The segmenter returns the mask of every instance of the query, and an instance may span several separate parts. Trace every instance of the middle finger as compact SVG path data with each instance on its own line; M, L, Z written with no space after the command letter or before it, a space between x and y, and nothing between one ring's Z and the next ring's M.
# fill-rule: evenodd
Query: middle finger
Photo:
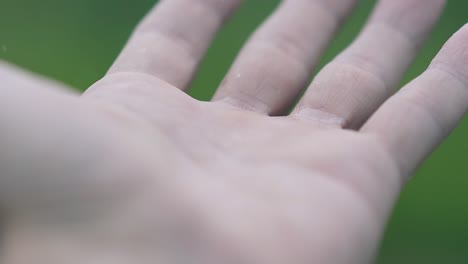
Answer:
M306 85L312 71L318 62L321 55L342 21L355 5L356 0L283 0L278 9L251 38L242 51L215 95L214 100L221 100L239 107L266 114L279 114L288 108L297 95Z

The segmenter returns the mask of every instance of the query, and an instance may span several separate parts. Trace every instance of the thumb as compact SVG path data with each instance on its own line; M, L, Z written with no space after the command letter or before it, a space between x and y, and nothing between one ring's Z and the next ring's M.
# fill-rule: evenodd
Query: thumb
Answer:
M115 179L118 174L114 171L96 172L104 169L103 157L111 160L117 146L117 129L112 129L112 125L99 115L100 111L95 111L72 93L58 90L57 85L0 63L0 203L0 207L5 209L7 214L14 212L32 212L50 216L65 209L73 213L79 211L76 206L85 206L89 207L105 197L109 198L118 192ZM104 193L104 186L115 186Z

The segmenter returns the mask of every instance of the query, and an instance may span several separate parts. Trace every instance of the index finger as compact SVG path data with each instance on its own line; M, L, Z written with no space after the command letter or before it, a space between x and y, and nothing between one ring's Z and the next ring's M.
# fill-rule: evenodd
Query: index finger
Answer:
M128 72L149 74L165 81L180 89L185 89L191 80L198 65L216 32L227 18L242 0L164 0L158 3L155 7L140 24L124 49L108 73Z

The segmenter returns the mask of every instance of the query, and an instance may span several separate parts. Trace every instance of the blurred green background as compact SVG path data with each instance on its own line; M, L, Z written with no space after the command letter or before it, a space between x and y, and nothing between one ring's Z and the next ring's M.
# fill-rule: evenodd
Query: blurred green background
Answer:
M4 59L34 71L62 81L80 90L84 89L101 77L117 55L137 22L157 0L0 0L0 59ZM427 263L468 263L468 121L466 117L461 125L444 144L422 167L403 193L389 226L377 263ZM269 14L279 1L275 0L247 0L245 4L219 35L210 50L192 87L191 94L200 99L208 99L223 76L242 44L259 23ZM468 21L468 1L456 0L448 0L448 5L440 22L435 29L429 41L405 78L405 83L421 73L448 37ZM357 11L339 34L324 57L322 66L353 40L376 1L361 0Z

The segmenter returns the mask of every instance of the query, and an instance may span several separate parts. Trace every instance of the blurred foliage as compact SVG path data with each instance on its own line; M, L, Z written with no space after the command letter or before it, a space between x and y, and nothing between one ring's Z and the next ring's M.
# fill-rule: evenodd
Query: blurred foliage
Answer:
M82 91L102 76L118 54L135 25L156 1L148 0L0 0L0 59L4 59L34 71L62 81ZM462 124L422 167L404 191L391 220L377 263L426 263L468 263L468 157L468 121L466 117ZM219 84L233 59L248 36L275 7L279 0L247 0L245 4L218 36L201 67L200 71L192 86L191 93L194 97L205 100L210 98L215 88ZM440 21L427 44L403 81L409 81L423 71L433 57L450 35L467 22L468 1L448 0L448 5ZM350 43L359 31L376 1L361 0L357 10L340 32L323 58L322 66Z

